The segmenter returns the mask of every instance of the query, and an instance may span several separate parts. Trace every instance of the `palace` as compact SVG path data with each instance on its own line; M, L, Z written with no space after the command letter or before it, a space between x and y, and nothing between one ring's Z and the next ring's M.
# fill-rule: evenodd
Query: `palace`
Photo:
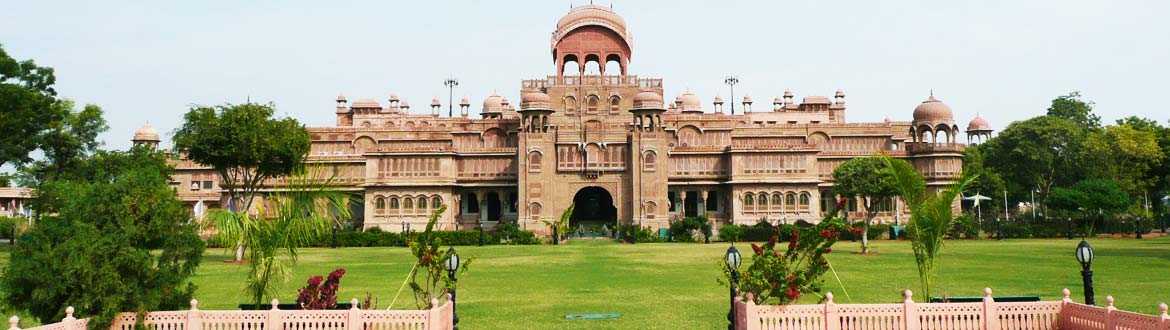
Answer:
M608 7L589 5L572 8L555 26L550 45L555 73L544 78L521 81L518 104L496 94L482 99L479 118L469 117L472 101L465 97L445 115L438 97L425 109L414 108L391 92L384 101L336 97L336 127L309 127L313 144L307 162L331 170L336 188L360 194L365 203L353 207L362 227L395 231L424 225L430 212L441 205L451 205L440 220L440 228L450 230L514 222L529 230L545 232L544 220L556 219L573 204L572 224L632 224L658 229L681 217L705 216L715 224L769 222L816 221L834 205L832 171L852 157L886 154L911 161L933 187L954 183L961 171L964 146L956 140L960 131L950 108L932 94L914 108L911 121L847 123L845 93L839 89L831 96L805 96L799 102L789 90L768 105L757 106L745 95L737 108L716 95L707 109L699 96L687 91L665 102L662 79L630 75L634 41L624 20ZM173 183L181 198L198 209L222 205L218 177L209 167L178 159ZM879 201L870 206L880 208L879 221L891 222L907 218L907 210L897 201ZM988 138L992 131L987 121L976 116L966 128L968 143ZM158 134L148 126L135 133L135 144L158 144ZM865 208L863 201L847 202L856 219ZM586 74L587 66L598 69L599 74Z

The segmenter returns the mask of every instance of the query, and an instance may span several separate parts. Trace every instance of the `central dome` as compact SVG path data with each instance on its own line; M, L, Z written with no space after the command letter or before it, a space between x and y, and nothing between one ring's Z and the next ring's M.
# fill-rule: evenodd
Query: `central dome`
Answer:
M595 5L586 5L573 8L557 21L556 28L552 34L551 43L554 59L559 60L558 57L567 54L575 54L575 61L584 61L587 54L592 53L599 56L599 61L608 61L606 53L613 53L616 49L623 58L619 61L626 62L631 58L633 41L624 19L614 12L612 8ZM599 30L604 32L607 36L601 38L612 39L606 42L601 42L593 39L600 38L596 34ZM570 36L583 33L588 36L575 39ZM592 47L603 47L596 49ZM621 48L620 50L611 47Z
M914 109L913 118L915 122L938 123L948 123L953 122L953 113L950 107L945 104L931 95L928 99L924 101Z

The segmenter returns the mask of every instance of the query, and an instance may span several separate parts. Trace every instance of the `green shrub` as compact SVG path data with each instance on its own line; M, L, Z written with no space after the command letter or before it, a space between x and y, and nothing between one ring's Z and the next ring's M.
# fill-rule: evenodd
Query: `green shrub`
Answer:
M708 241L712 233L712 229L710 223L706 217L690 217L670 224L669 231L672 241L681 242L694 242L693 232L698 231L703 237L703 241Z
M727 224L720 227L718 231L718 236L720 240L728 242L738 242L743 235L745 229L740 226L733 224Z
M970 215L965 214L958 217L952 222L952 226L947 232L946 237L949 239L979 239L979 227L974 218Z
M661 241L655 231L654 231L647 227L640 227L636 225L618 225L617 229L623 241L629 243L635 242L640 243L652 243Z
M0 238L9 239L14 238L14 234L16 230L21 227L25 222L25 218L9 217L0 217Z
M497 226L492 235L496 237L492 240L501 244L518 245L532 245L541 243L533 232L525 230L521 230L518 225L511 223L507 223Z

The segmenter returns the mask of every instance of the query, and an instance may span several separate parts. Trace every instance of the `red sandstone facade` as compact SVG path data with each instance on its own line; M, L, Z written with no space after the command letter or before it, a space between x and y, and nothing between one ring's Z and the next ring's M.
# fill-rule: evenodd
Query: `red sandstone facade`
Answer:
M798 102L789 90L761 108L744 96L740 113L727 114L718 95L707 110L698 96L686 91L668 103L663 100L663 80L629 75L633 41L624 21L608 7L578 6L558 21L550 43L555 73L545 78L521 81L519 106L496 94L482 100L481 118L469 118L470 99L462 98L456 117L440 116L441 102L432 99L429 111L411 109L406 101L391 93L384 104L368 98L350 103L343 95L336 98L336 127L311 127L312 149L308 162L336 176L337 189L353 191L365 197L359 213L363 226L393 231L422 228L431 210L445 204L450 207L439 222L442 229L464 229L515 221L523 228L544 232L543 220L555 219L575 202L575 223L634 224L657 229L680 217L705 215L717 225L729 223L816 221L833 205L831 172L852 157L885 154L911 161L933 187L953 183L961 171L963 144L956 142L959 131L950 108L932 95L914 109L912 122L846 123L845 93L837 91L833 97L807 96ZM197 164L180 160L174 184L184 200L213 208L222 197L214 172ZM882 209L878 221L891 222L906 218L906 210L893 200L875 204ZM967 126L968 141L983 140L992 133L987 121L978 117ZM145 128L136 134L135 143L157 143L157 133ZM584 74L589 63L598 63L599 75ZM859 216L865 206L850 201L849 210ZM617 72L606 72L606 63L616 63Z

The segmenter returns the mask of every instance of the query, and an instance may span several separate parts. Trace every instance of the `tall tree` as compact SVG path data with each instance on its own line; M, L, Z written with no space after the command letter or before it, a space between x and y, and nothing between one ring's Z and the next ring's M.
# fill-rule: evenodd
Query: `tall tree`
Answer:
M1060 96L1052 100L1051 104L1047 111L1047 115L1068 119L1084 129L1093 129L1101 127L1101 121L1099 116L1093 113L1094 102L1088 101L1084 101L1080 92L1075 91L1065 95Z
M44 132L40 148L45 158L22 167L26 174L24 184L31 186L71 170L80 162L97 151L101 143L98 139L98 135L108 129L107 123L103 117L103 111L99 106L90 104L78 111L74 111L74 103L69 100L59 100L52 105L55 110L65 114L64 118Z
M1040 116L1011 124L997 136L981 146L985 166L1000 175L1010 195L1019 200L1026 198L1033 189L1038 189L1037 199L1042 205L1052 188L1058 186L1067 186L1079 181L1085 177L1086 168L1083 162L1085 155L1083 148L1088 131L1067 119L1054 116Z
M175 149L194 161L214 168L222 180L222 186L228 194L228 207L231 212L246 213L250 210L257 193L267 179L289 175L303 168L303 161L310 148L309 134L299 122L291 118L272 118L275 111L273 104L246 103L237 105L229 104L211 107L205 106L195 106L184 115L185 122L174 136ZM247 239L242 237L236 244L236 261L242 260ZM244 217L236 217L242 221Z
M0 167L9 164L28 162L32 160L29 154L40 147L47 133L65 117L66 113L61 111L61 107L56 106L56 92L53 88L55 77L53 68L37 66L32 60L18 61L9 56L0 44L0 133Z
M1052 207L1071 215L1079 215L1087 220L1095 219L1099 221L1104 221L1118 214L1126 211L1133 203L1131 198L1115 181L1107 179L1090 179L1079 182L1068 188L1059 187L1054 189L1051 203ZM1092 235L1091 221L1087 221L1086 235Z
M877 157L862 157L849 160L836 168L833 173L834 185L834 192L838 195L848 198L862 198L865 203L866 215L862 232L862 254L869 253L868 240L868 231L874 217L883 209L878 206L884 204L897 194L894 178L882 159Z
M1116 182L1121 188L1132 196L1142 196L1155 186L1158 180L1153 175L1154 170L1159 169L1165 157L1158 143L1157 134L1153 131L1141 130L1126 124L1108 126L1101 130L1090 133L1090 138L1086 140L1086 147L1087 155L1093 159L1088 167L1094 177L1110 179Z
M59 320L66 306L74 306L79 314L91 316L90 327L106 329L117 313L128 311L166 310L182 308L191 298L195 288L189 280L200 261L204 247L195 226L189 223L190 212L177 198L169 183L172 170L162 153L139 147L127 152L98 152L95 156L81 161L70 171L42 184L34 203L43 216L12 251L10 261L0 278L0 291L7 306L27 311L46 323Z

